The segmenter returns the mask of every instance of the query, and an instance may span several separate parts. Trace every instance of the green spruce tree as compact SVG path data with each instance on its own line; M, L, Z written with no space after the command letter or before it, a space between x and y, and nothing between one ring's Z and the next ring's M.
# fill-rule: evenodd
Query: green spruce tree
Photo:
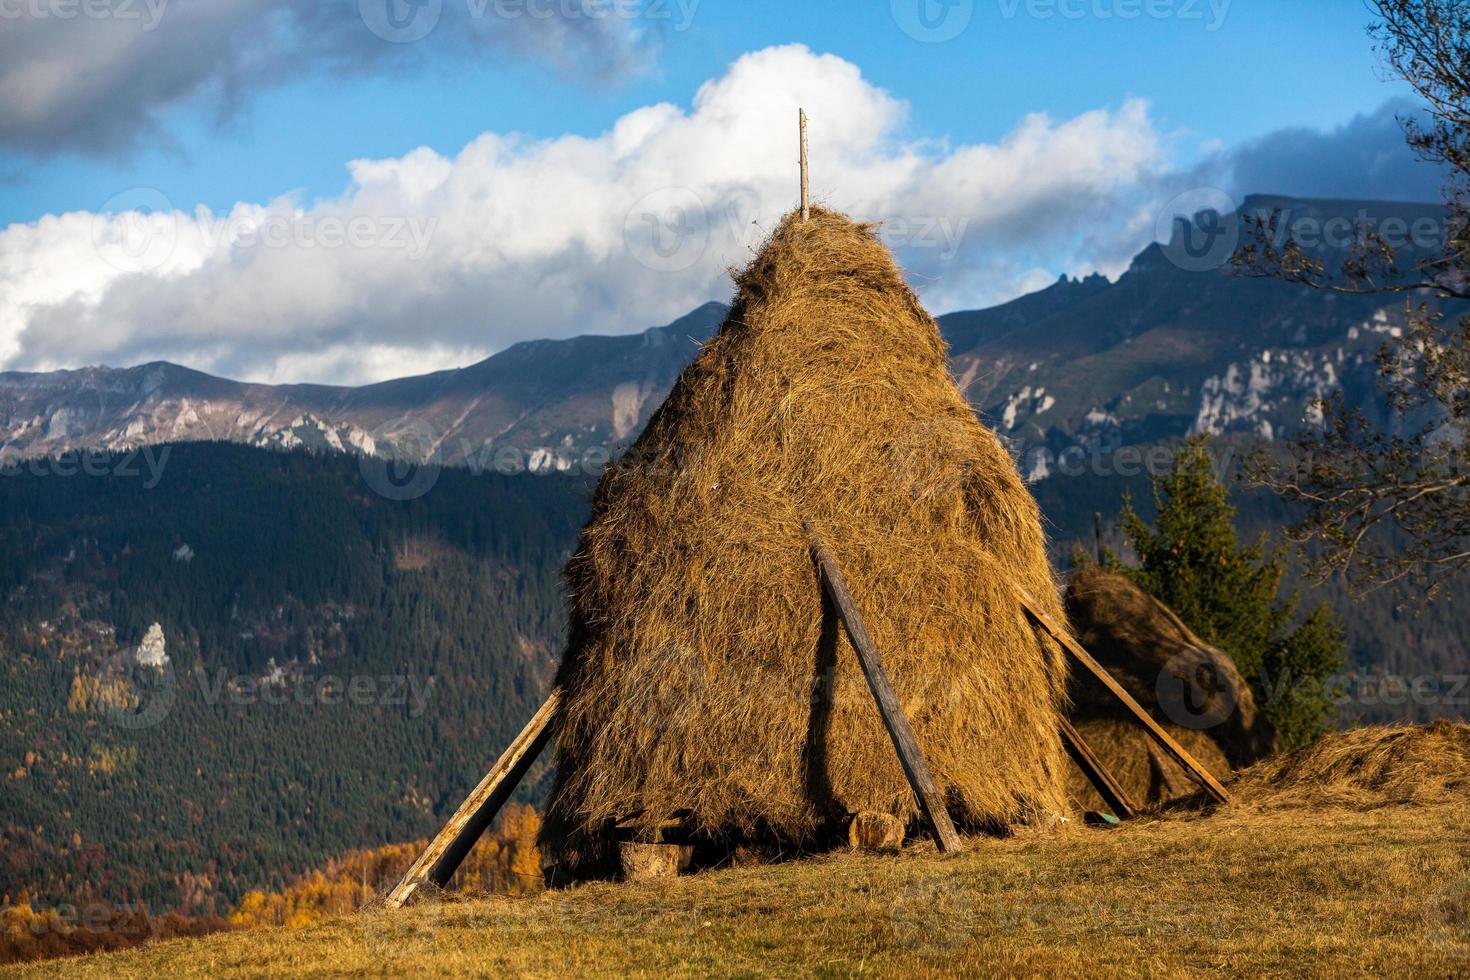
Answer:
M1334 695L1328 680L1340 667L1344 633L1331 612L1321 604L1304 618L1299 618L1299 596L1293 592L1282 596L1283 567L1279 551L1268 551L1264 536L1243 547L1238 541L1226 486L1217 476L1208 436L1189 439L1177 452L1170 472L1151 480L1157 515L1153 527L1143 520L1126 497L1118 525L1139 560L1136 567L1124 566L1109 554L1106 561L1172 609L1200 638L1228 653L1247 680L1266 717L1272 722L1285 749L1308 743L1323 733Z

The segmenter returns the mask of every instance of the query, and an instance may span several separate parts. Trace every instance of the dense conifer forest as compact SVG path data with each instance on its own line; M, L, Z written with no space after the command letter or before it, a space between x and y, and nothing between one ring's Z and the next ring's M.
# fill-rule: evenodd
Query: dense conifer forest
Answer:
M280 887L294 874L348 850L425 837L538 705L556 660L563 631L559 574L585 513L586 482L561 476L509 477L443 470L428 493L404 502L385 498L353 457L274 453L226 445L173 445L155 487L146 476L117 475L123 457L109 457L98 476L20 472L0 484L0 757L6 766L0 791L0 893L44 907L93 901L138 904L150 911L227 912L246 889ZM134 653L155 623L162 627L168 661L164 668L140 666Z
M348 851L418 840L431 834L540 703L565 638L560 573L586 513L591 477L479 474L452 468L415 475L417 496L353 456L271 452L221 443L155 447L151 463L121 454L63 468L19 467L0 480L0 854L0 895L43 909L100 902L113 909L228 915L247 891L281 892ZM1390 594L1354 602L1338 587L1311 594L1330 603L1347 626L1350 682L1338 704L1342 723L1466 716L1464 632L1454 623L1463 587L1427 609L1397 608ZM1090 473L1035 483L1060 570L1074 546L1093 547L1094 513L1102 513L1107 545L1121 546L1115 519L1126 491L1146 518L1153 512L1146 477ZM1291 516L1268 494L1234 494L1242 537L1277 528ZM160 626L166 665L145 666L153 624ZM538 802L548 779L544 760L519 796ZM1426 675L1434 689L1403 686Z

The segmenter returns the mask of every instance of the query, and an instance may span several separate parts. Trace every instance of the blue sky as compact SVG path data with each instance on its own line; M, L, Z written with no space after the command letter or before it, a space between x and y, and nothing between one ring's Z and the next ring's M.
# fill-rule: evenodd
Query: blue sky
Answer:
M48 279L0 312L0 369L162 357L265 380L361 380L462 362L526 337L639 329L723 291L722 268L750 246L741 234L692 263L620 291L630 277L606 256L604 237L617 238L628 206L657 189L692 189L701 209L769 222L784 162L744 137L721 150L722 133L763 131L772 147L790 142L791 115L765 82L826 104L812 118L819 191L859 216L954 224L955 249L894 245L937 311L1004 300L1063 273L1121 272L1162 199L1192 188L1426 198L1435 188L1430 176L1409 178L1391 116L1409 106L1407 86L1381 78L1359 0L887 0L784 4L758 0L649 0L639 17L589 17L578 5L597 0L482 0L541 6L548 18L468 16L477 0L411 0L441 4L431 34L412 44L390 44L373 35L361 11L393 0L155 0L156 25L120 15L150 0L107 0L119 15L106 22L28 16L0 18L0 84L20 97L0 114L0 277ZM275 210L366 215L385 223L421 217L428 261L413 266L300 252L294 262L197 235L198 207L251 222ZM623 183L605 211L608 237L578 228L532 233L529 222L496 225L514 209L491 204L481 224L502 227L496 262L465 272L469 229L442 230L505 187L531 162L573 167L561 184L570 194L587 167L601 168L594 194ZM125 233L47 221L46 216L133 208L141 190L189 226L158 265L50 281L76 239ZM653 125L633 168L608 131L667 102L676 109ZM696 110L696 92L708 84L764 115L738 124ZM952 206L921 199L917 174L926 167L974 198ZM356 278L378 282L388 269L400 279L394 295L366 305L341 300ZM582 262L590 272L556 303L545 296ZM488 288L476 276L532 282L525 295ZM444 327L427 331L412 319L427 298ZM249 314L228 304L264 290L271 301ZM743 187L740 168L713 176L739 154L750 156ZM587 140L603 145L595 164L578 158ZM375 169L348 171L359 160L398 161ZM1276 186L1234 186L1245 173ZM994 173L977 191L968 173ZM478 172L493 186L466 192Z
M0 168L12 181L0 187L0 225L104 203L113 187L158 186L174 199L222 207L299 188L312 195L339 193L346 181L345 160L395 156L422 145L451 154L484 130L517 131L541 137L599 133L629 109L664 101L686 104L695 88L745 52L795 41L856 63L873 82L910 102L913 134L959 142L998 140L1024 114L1040 110L1063 118L1134 96L1148 99L1162 128L1232 145L1287 126L1333 127L1407 89L1380 77L1365 29L1370 17L1359 0L1220 0L1163 4L1172 16L1122 18L1128 3L1081 1L1059 7L998 0L976 3L966 28L954 40L927 44L903 34L887 0L793 3L768 0L698 0L686 28L676 0L668 0L669 19L650 24L659 39L647 68L621 80L592 82L497 51L423 70L350 77L310 75L263 93L222 123L209 100L168 112L167 147L97 158L64 153L37 160L11 152ZM1112 17L1063 15L1097 8Z

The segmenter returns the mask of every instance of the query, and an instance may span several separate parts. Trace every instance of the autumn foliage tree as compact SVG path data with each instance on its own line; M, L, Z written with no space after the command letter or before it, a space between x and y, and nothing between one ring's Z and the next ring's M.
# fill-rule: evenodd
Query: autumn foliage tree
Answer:
M247 928L269 926L304 929L329 917L354 913L393 886L428 844L427 840L350 852L305 875L280 892L254 890L245 894L229 921L234 926ZM542 821L536 809L521 803L507 805L496 827L476 844L449 884L448 890L457 894L526 894L542 887L541 857L535 841Z

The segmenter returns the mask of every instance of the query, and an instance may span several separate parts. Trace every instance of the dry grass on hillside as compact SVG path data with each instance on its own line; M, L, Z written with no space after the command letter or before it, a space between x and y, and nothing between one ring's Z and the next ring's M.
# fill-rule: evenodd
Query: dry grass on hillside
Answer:
M778 866L713 872L660 884L588 886L532 898L432 903L393 913L376 910L301 931L259 931L160 944L142 951L42 965L23 975L157 977L243 974L509 976L929 976L961 974L1170 975L1234 974L1463 976L1470 971L1470 809L1459 803L1369 810L1222 810L1208 817L1145 818L1114 831L1078 829L1055 835L973 840L968 853L946 858L923 846L885 857L844 854Z

